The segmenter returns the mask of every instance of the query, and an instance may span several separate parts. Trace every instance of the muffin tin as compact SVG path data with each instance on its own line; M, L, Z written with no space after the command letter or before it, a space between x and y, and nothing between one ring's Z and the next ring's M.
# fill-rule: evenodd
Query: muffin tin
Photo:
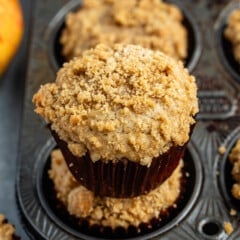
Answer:
M239 218L240 214L239 203L232 198L229 190L232 183L230 172L231 166L228 161L228 155L236 141L240 136L239 96L240 84L239 64L233 61L229 45L225 41L222 34L226 25L226 20L233 9L240 7L240 1L215 0L211 1L205 0L176 0L170 1L180 7L184 14L186 27L190 30L190 43L189 52L191 56L185 64L196 77L199 89L200 112L197 118L197 123L186 153L184 160L190 176L187 180L187 191L183 194L182 203L176 211L172 213L166 221L152 229L146 229L141 235L135 234L125 235L120 232L118 238L129 239L240 239ZM47 171L49 167L49 155L55 144L44 122L34 113L34 108L31 102L32 97L42 83L54 81L57 68L64 60L59 53L61 46L56 42L64 24L63 20L66 13L79 7L80 1L55 0L53 5L51 0L41 1L37 0L34 14L35 20L33 26L24 104L24 111L16 188L19 207L23 222L31 239L95 239L99 237L103 239L113 237L112 233L100 236L96 231L89 232L85 229L79 229L69 218L63 210L58 210L58 204L51 195L54 192L47 176ZM234 228L234 232L230 236L225 233L223 227L223 222L231 222ZM226 146L226 153L221 156L218 152L218 148L222 145ZM232 207L237 211L237 216L231 216L229 212Z

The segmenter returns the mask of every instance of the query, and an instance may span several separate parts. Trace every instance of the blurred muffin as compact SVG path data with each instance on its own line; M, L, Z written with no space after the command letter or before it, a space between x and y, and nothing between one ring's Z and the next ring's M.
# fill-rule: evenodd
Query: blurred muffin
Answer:
M83 51L94 47L100 43L106 44L110 47L117 43L141 45L142 47L149 48L153 50L159 50L176 59L183 60L187 57L187 32L182 23L183 16L180 10L172 4L166 3L160 0L133 0L129 1L107 0L84 0L81 7L77 12L68 14L66 18L66 25L61 35L60 42L63 47L62 54L69 60L77 56L81 56Z
M144 194L155 188L168 178L176 167L183 154L195 122L194 118L198 110L197 91L195 78L189 74L182 64L160 52L132 45L116 45L111 48L105 45L99 45L95 48L85 52L81 58L76 58L68 63L64 64L63 68L58 72L56 82L46 84L34 95L33 100L36 106L35 111L47 120L50 126L52 133L61 149L70 169L74 176L79 182L97 195L116 197L130 197Z
M240 200L240 140L238 140L231 152L229 156L229 159L233 165L232 171L232 175L234 179L236 182L232 187L232 194L235 198Z
M0 239L3 240L11 240L20 239L18 238L14 235L15 231L15 229L11 224L7 223L6 219L5 219L4 215L0 214Z
M181 182L183 161L181 161L170 177L161 185L147 194L132 198L119 198L99 197L94 195L94 193L88 190L83 186L76 182L76 181L71 174L68 169L63 156L60 150L54 150L51 154L51 168L49 171L49 175L53 182L57 194L57 198L64 204L70 214L75 216L80 219L84 219L88 221L90 227L95 226L109 227L114 230L120 227L127 229L132 226L138 229L142 223L149 225L152 219L160 219L161 213L167 211L168 208L173 206L177 207L175 204L181 191Z
M240 63L240 9L235 9L230 15L227 21L227 26L224 33L225 36L228 41L231 42L233 49L233 54L237 62Z

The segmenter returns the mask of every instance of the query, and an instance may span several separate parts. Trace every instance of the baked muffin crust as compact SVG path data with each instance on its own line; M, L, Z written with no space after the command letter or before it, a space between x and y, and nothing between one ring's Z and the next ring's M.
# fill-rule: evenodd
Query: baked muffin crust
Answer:
M236 60L236 61L240 63L240 8L235 10L230 14L230 15L227 22L227 26L225 31L224 33L226 38L232 43L233 49L233 53Z
M160 50L168 55L178 59L184 60L187 56L187 32L182 23L183 17L181 12L177 7L172 4L166 3L160 0L120 0L84 0L80 9L75 13L69 13L66 18L66 26L61 36L60 41L63 47L63 55L69 60L76 56L80 56L84 50L90 49L100 43L106 44L112 46L117 43L141 45L141 46L155 50Z
M58 72L56 82L46 84L34 95L33 100L36 106L35 111L46 119L50 124L52 129L67 143L70 150L75 156L83 156L88 150L93 161L117 161L123 158L148 166L151 164L152 159L167 151L172 146L181 146L189 140L190 127L195 122L194 117L198 111L198 103L196 95L197 89L194 77L190 75L181 62L176 61L160 52L146 49L139 46L129 45L116 45L112 48L101 44L95 48L85 52L81 58L76 58L68 63Z
M63 202L70 214L80 218L84 218L87 219L90 225L98 224L102 226L114 228L118 227L122 227L126 228L130 225L138 227L142 223L148 223L153 218L158 218L160 212L165 210L173 205L176 201L179 195L180 191L181 178L182 174L181 169L183 165L183 161L181 161L170 177L161 185L147 194L132 198L121 198L97 197L90 191L76 182L71 176L68 169L62 154L60 150L54 150L51 155L51 168L49 172L49 175L54 184L59 200ZM62 185L58 178L64 173L65 173L64 177L67 184Z

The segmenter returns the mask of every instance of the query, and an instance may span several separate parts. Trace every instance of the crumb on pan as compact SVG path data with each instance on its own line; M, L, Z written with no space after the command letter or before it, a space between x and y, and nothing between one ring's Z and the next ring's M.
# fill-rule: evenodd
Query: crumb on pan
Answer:
M75 156L83 156L88 150L93 161L117 161L122 158L149 166L153 158L165 153L171 146L182 146L189 140L190 128L195 122L195 116L198 111L197 88L195 80L184 67L182 62L178 62L162 53L133 45L116 45L112 48L102 44L93 49L86 51L81 58L76 58L65 64L58 72L56 82L43 85L32 99L36 106L35 111L51 124L51 128L67 143L70 150Z
M14 238L15 228L10 224L6 222L4 215L0 214L0 240L14 240Z
M224 154L226 151L226 147L223 145L219 147L218 150L219 154Z
M153 218L157 218L160 212L166 210L168 207L173 206L177 207L175 203L179 195L180 191L181 178L182 174L181 169L183 165L183 161L182 160L172 175L160 186L146 195L126 199L103 197L95 197L92 192L91 192L79 184L75 186L75 182L70 175L69 171L60 150L54 150L51 156L52 165L49 175L53 182L57 193L57 197L62 201L67 208L70 214L74 215L81 218L85 218L89 221L90 225L98 224L115 228L120 226L125 228L131 225L138 227L142 223L147 223ZM63 178L63 175L65 184L61 184L59 177Z
M224 222L223 227L224 227L224 231L229 235L234 231L234 229L231 223L229 222Z
M232 216L236 216L237 215L237 211L236 210L231 208L229 213L231 217Z
M233 47L233 54L237 62L238 61L240 64L240 8L235 10L230 14L230 15L227 21L227 26L224 33L227 40L228 39L230 41Z
M169 55L177 59L182 60L187 57L187 32L182 23L183 16L178 7L172 4L166 3L160 0L133 0L129 1L107 0L84 0L81 7L77 12L68 14L66 18L66 26L61 36L60 41L63 46L63 54L68 60L81 55L83 51L94 47L99 43L104 43L111 46L116 43L133 44L138 45L155 50L160 50Z

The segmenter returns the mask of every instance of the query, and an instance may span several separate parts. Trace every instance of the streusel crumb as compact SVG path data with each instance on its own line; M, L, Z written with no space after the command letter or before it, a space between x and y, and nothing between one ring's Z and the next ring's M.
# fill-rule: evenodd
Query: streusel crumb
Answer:
M77 217L87 219L91 225L98 224L115 228L120 226L126 228L130 225L138 227L142 223L147 223L153 218L157 218L161 212L172 206L176 201L180 192L182 172L181 171L183 165L183 161L181 161L170 177L160 186L147 194L132 198L124 198L95 197L92 192L91 192L79 184L77 185L72 184L72 178L64 159L60 151L61 150L54 150L52 156L52 163L50 173L50 177L53 181L59 200L61 200L67 208L70 214L74 215ZM58 181L64 172L64 182L69 184L62 184ZM61 162L61 164L56 164L57 162Z
M227 26L225 32L224 32L226 39L227 39L232 43L233 49L233 53L236 60L237 61L240 63L240 8L235 10L230 14L230 15L227 22Z
M160 50L170 56L182 60L187 57L187 32L182 23L183 17L181 12L177 7L172 4L166 3L160 0L120 0L84 0L80 9L74 13L69 13L66 18L66 26L61 36L60 41L63 46L63 54L68 60L81 55L83 51L96 46L97 44L102 43L112 46L116 43L133 44L138 45L155 50Z
M15 229L11 224L7 223L6 223L4 215L0 214L0 240L13 240L14 238Z
M226 147L223 145L219 147L218 150L219 154L224 154L226 151Z
M223 224L224 228L224 230L229 236L234 230L232 224L229 222L224 222L224 226Z
M68 63L58 72L56 82L46 84L34 95L33 100L36 106L35 111L42 116L51 124L51 128L67 143L70 151L76 156L82 157L88 150L93 161L117 161L123 158L145 165L149 166L153 158L165 153L171 146L182 146L189 140L190 126L195 123L194 117L198 111L197 89L194 77L190 75L181 62L178 62L162 53L133 45L116 45L112 48L102 44L93 49L86 51L81 58L76 58Z

